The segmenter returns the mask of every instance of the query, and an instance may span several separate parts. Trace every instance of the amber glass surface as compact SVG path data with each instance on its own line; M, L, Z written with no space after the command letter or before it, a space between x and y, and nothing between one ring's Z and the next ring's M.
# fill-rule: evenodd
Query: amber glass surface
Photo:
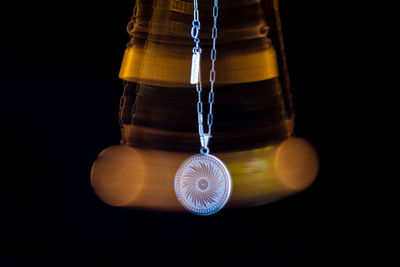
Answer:
M293 135L293 111L278 12L277 1L243 0L220 1L218 24L216 75L213 136L210 145L214 152L236 151L260 148ZM177 0L160 1L138 0L135 5L134 14L127 28L131 38L124 55L119 77L125 81L125 85L120 107L121 143L137 147L183 152L196 151L199 146L196 109L197 95L194 86L189 83L193 40L190 35L191 25L193 18L193 2ZM200 36L203 52L201 58L201 74L203 86L204 113L208 112L209 71L211 66L210 55L211 46L212 6L209 1L199 0L199 6L201 26Z

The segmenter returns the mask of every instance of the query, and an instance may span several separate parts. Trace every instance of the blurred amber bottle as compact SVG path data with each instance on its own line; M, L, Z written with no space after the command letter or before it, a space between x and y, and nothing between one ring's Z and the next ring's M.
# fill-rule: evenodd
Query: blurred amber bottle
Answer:
M227 164L232 174L233 182L232 206L255 205L269 202L297 192L309 186L315 178L318 170L318 158L314 149L307 141L294 137L294 116L277 0L232 0L219 2L219 7L213 137L210 143L211 153L216 154ZM187 156L197 153L200 145L197 129L196 92L193 86L189 84L190 70L193 42L190 33L193 16L193 1L171 0L138 0L135 5L133 17L127 28L131 38L124 55L119 77L126 82L120 105L121 146L108 148L100 154L92 169L92 184L97 194L110 205L170 210L179 210L180 206L173 193L173 181L176 169ZM210 55L211 46L212 6L209 1L199 0L201 28L200 32L201 46L203 50L201 64L203 88L203 103L207 103L207 97L209 88L208 75L211 66Z

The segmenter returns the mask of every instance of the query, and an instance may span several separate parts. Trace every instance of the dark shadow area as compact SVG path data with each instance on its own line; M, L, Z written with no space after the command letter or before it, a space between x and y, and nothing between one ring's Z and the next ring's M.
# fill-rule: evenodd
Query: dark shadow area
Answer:
M9 15L2 24L7 26L1 42L0 59L0 97L2 173L0 180L0 266L152 266L156 265L285 266L326 266L347 256L345 234L353 227L346 222L347 213L343 199L338 198L338 192L346 187L346 181L353 179L343 168L344 163L339 160L346 149L340 130L346 126L339 119L343 111L337 110L337 86L340 82L333 59L330 27L332 14L327 3L318 2L319 6L301 1L281 1L281 15L296 115L295 133L315 145L321 160L321 169L316 182L305 191L281 201L258 207L224 211L213 216L204 218L188 214L161 213L142 210L131 210L107 206L94 194L90 185L90 169L97 156L104 148L119 143L118 107L123 88L118 74L125 46L129 38L124 28L131 17L134 1L95 1L91 0L47 3L18 2L6 9Z

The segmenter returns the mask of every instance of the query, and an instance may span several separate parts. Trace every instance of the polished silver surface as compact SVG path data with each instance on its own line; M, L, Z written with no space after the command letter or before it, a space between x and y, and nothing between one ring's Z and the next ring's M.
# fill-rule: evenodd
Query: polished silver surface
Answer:
M191 79L190 83L192 84L196 84L199 82L200 64L200 54L201 53L197 52L193 54L192 58Z
M231 176L225 164L215 156L208 154L198 154L190 157L182 163L177 172L175 178L175 193L180 203L189 211L198 215L210 215L220 210L227 202L231 196L232 186Z
M198 5L197 0L194 0L194 18L192 24L191 35L194 40L195 44L192 50L193 54L192 58L191 83L196 85L196 90L198 94L197 108L198 128L201 146L200 153L189 158L181 165L176 174L175 181L175 191L178 199L183 206L191 212L200 215L210 215L220 210L227 202L231 194L232 188L232 183L230 174L224 163L214 156L209 155L209 143L211 136L213 120L214 88L215 79L216 75L215 70L216 50L217 28L218 6L218 0L214 0L213 13L213 22L212 35L213 45L211 51L211 67L209 79L210 79L210 91L208 97L209 109L207 119L208 131L204 134L203 121L203 104L201 100L202 84L200 74L200 56L202 51L199 45L200 40L199 37L200 26Z

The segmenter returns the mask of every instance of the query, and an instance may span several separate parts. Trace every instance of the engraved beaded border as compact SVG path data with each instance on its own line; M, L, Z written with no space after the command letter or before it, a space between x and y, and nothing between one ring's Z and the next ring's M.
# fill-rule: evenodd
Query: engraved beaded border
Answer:
M210 215L217 212L224 207L230 198L232 192L231 188L232 184L232 181L230 173L224 164L216 157L212 155L208 154L207 155L203 154L197 154L190 157L183 162L179 168L176 174L175 181L175 192L178 199L181 204L189 211L195 214L200 215ZM181 183L182 175L187 166L191 164L191 163L199 158L204 158L208 161L215 163L224 174L225 182L225 188L224 193L219 201L211 207L203 210L195 207L187 202L181 191Z

